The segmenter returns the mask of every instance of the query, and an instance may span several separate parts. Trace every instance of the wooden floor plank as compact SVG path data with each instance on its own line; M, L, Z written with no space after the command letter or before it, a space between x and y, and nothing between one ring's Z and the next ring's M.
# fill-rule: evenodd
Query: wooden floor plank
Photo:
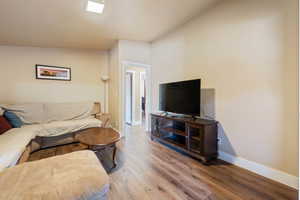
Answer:
M113 170L107 169L109 173L111 185L109 195L109 200L211 200L298 200L298 191L289 187L263 177L220 160L215 161L212 165L208 166L202 164L198 161L173 150L166 146L156 142L151 141L148 134L140 127L128 128L128 135L126 139L122 139L118 144L117 158L118 164L117 168ZM84 149L87 147L80 144L72 144L51 149L43 150L33 153L30 157L30 161L63 154ZM103 163L105 167L108 166Z

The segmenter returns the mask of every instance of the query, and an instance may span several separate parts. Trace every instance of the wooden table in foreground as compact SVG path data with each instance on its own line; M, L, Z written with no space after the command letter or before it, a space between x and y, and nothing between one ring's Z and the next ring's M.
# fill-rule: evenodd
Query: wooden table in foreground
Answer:
M81 132L81 133L76 136L76 139L81 143L87 145L89 149L98 152L102 150L106 150L108 148L113 148L113 154L112 159L113 163L113 167L117 167L116 166L115 158L117 149L116 144L119 140L120 142L120 134L112 129L110 128L91 128Z

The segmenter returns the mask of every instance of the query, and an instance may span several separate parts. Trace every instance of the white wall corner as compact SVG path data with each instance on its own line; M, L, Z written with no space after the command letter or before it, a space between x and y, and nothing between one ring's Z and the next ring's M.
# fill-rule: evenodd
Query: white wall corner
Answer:
M273 180L289 186L293 188L298 190L299 180L299 178L297 177L281 171L271 168L261 164L255 163L257 162L250 161L240 157L236 157L227 153L220 151L219 152L219 159L220 159L235 165L248 170L252 172L260 175Z

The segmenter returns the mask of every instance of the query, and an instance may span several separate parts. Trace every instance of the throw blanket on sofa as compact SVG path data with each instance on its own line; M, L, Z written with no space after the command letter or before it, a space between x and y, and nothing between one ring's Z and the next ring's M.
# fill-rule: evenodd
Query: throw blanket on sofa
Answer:
M30 126L25 126L21 128L15 128L11 129L0 136L0 172L6 168L9 167L14 166L17 162L24 151L26 147L31 140L36 137L36 131L40 128L36 125L32 125Z
M1 135L0 136L0 171L8 167L15 165L27 146L31 140L37 136L46 137L51 137L79 131L84 129L98 127L102 127L102 122L90 115L100 112L98 111L93 112L94 103L58 103L48 104L36 103L34 104L24 104L4 105L0 105L0 109L8 110L15 113L19 117L22 119L25 125L20 128L14 128L9 130Z
M87 118L89 119L75 120L54 122L47 124L42 124L26 125L19 128L15 128L11 129L0 136L0 172L8 167L14 166L17 162L24 151L29 142L37 136L50 137L78 131L88 128L101 127L102 122L94 118Z
M101 121L95 118L88 118L86 119L77 120L59 121L55 121L50 123L42 124L38 125L40 126L39 130L37 130L37 136L46 137L51 137L61 135L68 133L71 133L79 131L84 129L97 127L101 127L102 123Z
M81 119L85 119L90 117L93 111L94 103L90 102L84 102L80 103L36 103L22 104L4 105L0 105L0 107L6 110L10 111L14 113L26 124L34 124L47 123L57 121L76 120Z
M45 112L47 117L46 121L47 123L57 121L76 120L89 118L92 114L94 103L90 102L88 103L51 103L45 104Z

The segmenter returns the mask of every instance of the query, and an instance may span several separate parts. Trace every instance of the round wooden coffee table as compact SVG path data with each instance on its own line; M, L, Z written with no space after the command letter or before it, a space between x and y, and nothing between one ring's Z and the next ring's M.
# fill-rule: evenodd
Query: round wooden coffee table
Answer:
M85 130L76 135L76 139L81 143L87 145L88 145L88 149L98 152L102 150L105 150L109 148L113 148L113 153L112 157L113 167L116 167L115 157L116 155L116 151L117 149L116 144L120 139L120 134L112 129L110 128L92 128Z

